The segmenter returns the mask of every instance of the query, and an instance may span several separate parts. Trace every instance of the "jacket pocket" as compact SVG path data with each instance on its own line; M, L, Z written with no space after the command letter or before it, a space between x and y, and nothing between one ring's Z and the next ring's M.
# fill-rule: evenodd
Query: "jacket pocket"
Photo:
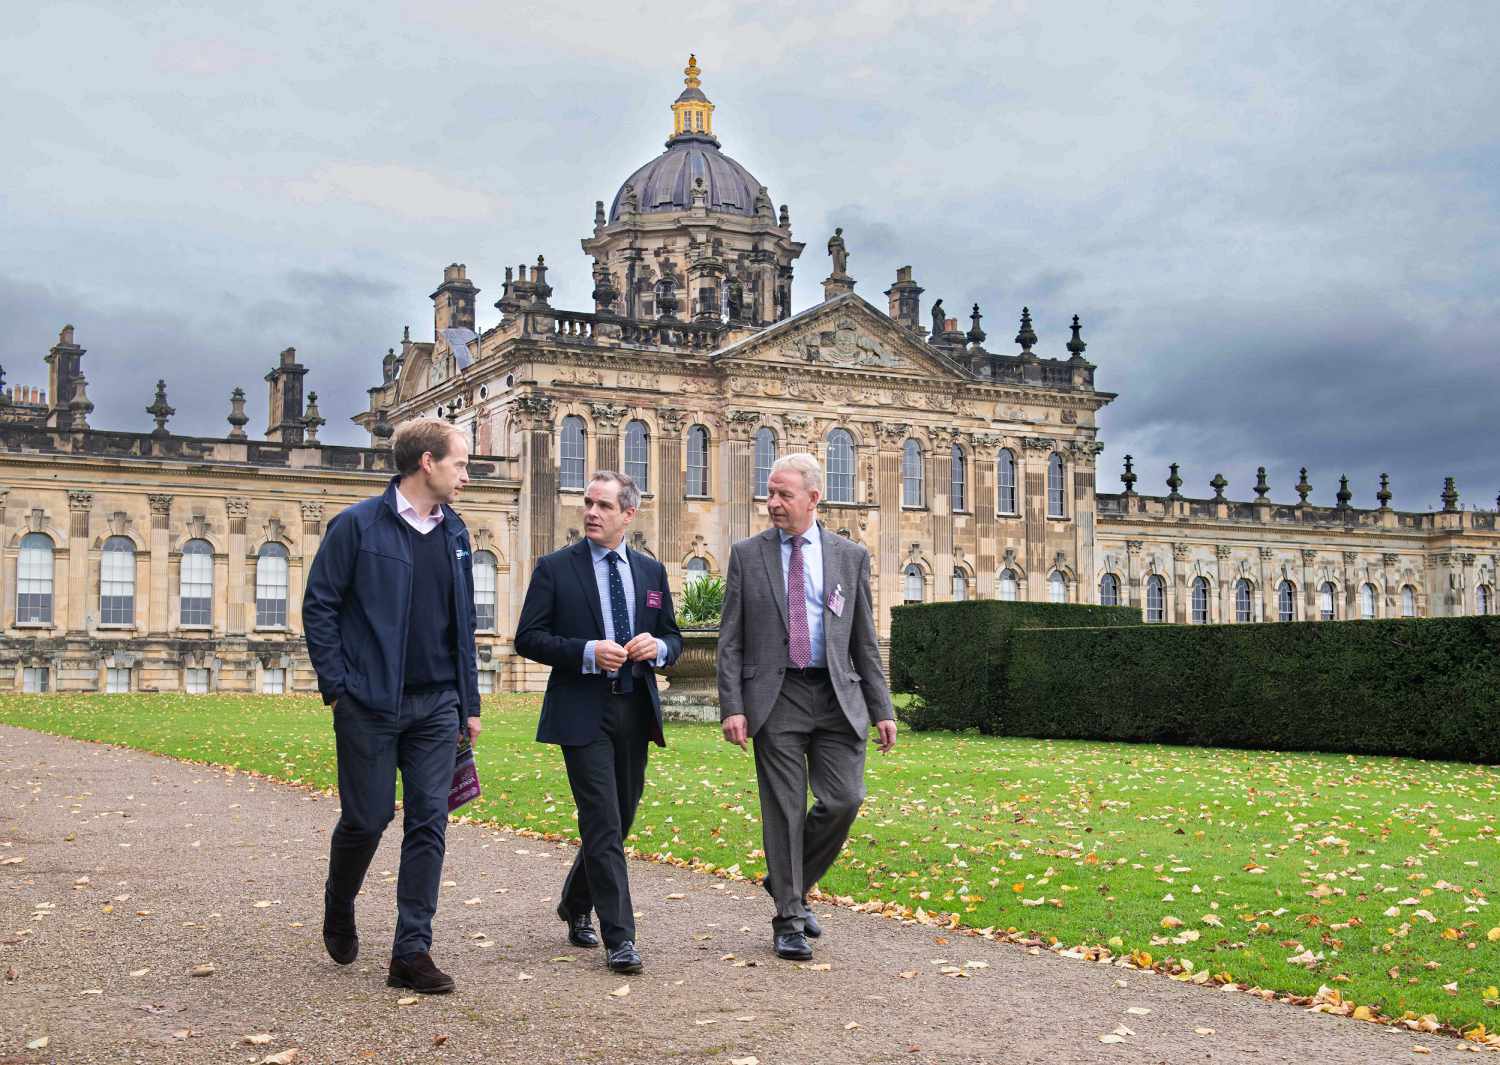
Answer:
M743 665L742 667L741 674L742 678L750 678L755 676L758 670L758 665Z

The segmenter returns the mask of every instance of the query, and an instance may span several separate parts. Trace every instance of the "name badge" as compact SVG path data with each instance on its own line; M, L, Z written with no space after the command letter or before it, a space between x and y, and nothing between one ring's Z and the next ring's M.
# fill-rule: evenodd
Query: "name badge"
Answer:
M662 596L660 591L651 590L646 592L646 607L652 609L659 609L662 605Z
M830 595L827 602L828 609L837 617L842 617L845 606L845 600L840 583Z

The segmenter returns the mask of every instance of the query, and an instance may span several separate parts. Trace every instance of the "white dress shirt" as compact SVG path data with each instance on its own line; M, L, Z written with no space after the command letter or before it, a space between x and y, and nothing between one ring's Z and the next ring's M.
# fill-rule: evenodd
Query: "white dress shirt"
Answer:
M398 514L419 534L426 535L443 522L444 516L441 504L435 504L432 512L427 515L419 515L414 505L403 496L398 487L395 492L396 496Z
M816 521L801 535L808 541L802 548L806 610L811 650L810 667L826 668L827 663L824 645L824 575L820 524ZM783 577L788 583L786 590L788 607L791 601L790 574L792 534L782 531L780 535L781 557Z
M613 611L610 599L608 554L611 549L601 547L590 540L589 545L593 564L593 568L605 631L605 639L623 644L629 640L620 641L614 632ZM621 559L617 564L624 591L626 609L633 631L635 627L635 593L629 553L623 542L615 550ZM595 656L595 641L591 640L585 643L582 671L585 675L600 673ZM653 665L658 668L664 665L667 651L665 642L657 637L658 655ZM618 676L618 670L610 671L609 676Z

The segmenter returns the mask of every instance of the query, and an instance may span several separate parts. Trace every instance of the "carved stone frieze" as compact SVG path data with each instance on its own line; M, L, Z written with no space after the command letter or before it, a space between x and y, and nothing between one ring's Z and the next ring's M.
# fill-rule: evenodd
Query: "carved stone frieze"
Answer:
M70 510L76 512L86 512L92 509L93 496L91 492L79 490L71 490L67 492Z
M887 447L899 448L910 433L911 429L910 425L904 422L896 423L881 422L878 426L878 432L881 443Z
M1382 565L1388 567L1397 565L1400 560L1400 555L1393 553L1383 553L1381 559Z
M529 393L515 397L512 403L516 419L527 424L534 430L550 430L553 422L554 400L550 396L540 393Z
M1232 556L1233 548L1228 545L1216 545L1215 550L1216 559L1224 560L1228 559Z
M621 421L629 411L628 407L618 404L603 402L589 402L587 406L593 418L596 429L604 433L613 433L617 431Z
M741 440L748 440L758 428L762 421L761 412L753 410L736 409L725 411L724 422L726 431L732 439Z
M1345 551L1341 553L1344 566L1352 566L1356 564L1358 560L1358 553L1353 551Z
M1030 451L1051 451L1056 449L1057 441L1050 437L1026 436L1022 438L1023 447Z
M1318 555L1318 551L1314 549L1303 549L1300 551L1302 560L1305 565L1312 565L1317 561Z
M1259 549L1259 557L1264 561L1269 561L1274 559L1276 552L1274 548L1262 546Z
M1185 561L1190 558L1192 550L1191 545L1179 543L1172 544L1173 559L1177 561Z
M1138 554L1144 549L1144 541L1140 540L1127 540L1125 543L1127 552L1131 554Z
M300 503L301 513L304 523L315 525L320 523L322 519L323 505L321 501L313 500L305 500Z
M669 432L680 432L688 417L688 412L680 408L666 407L657 409L657 416L660 424Z

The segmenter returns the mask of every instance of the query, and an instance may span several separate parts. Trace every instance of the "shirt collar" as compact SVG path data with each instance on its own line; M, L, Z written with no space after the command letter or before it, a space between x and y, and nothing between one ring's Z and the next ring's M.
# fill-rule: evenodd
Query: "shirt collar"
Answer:
M440 504L435 505L434 512L427 515L420 515L413 504L403 496L398 487L395 491L398 514L409 513L421 519L435 518L442 520L443 512Z
M802 535L810 544L821 541L821 525L816 519L813 523ZM778 529L780 544L785 545L790 544L794 534Z
M592 559L596 565L605 559L610 550L615 550L623 561L628 565L627 549L623 540L617 549L602 548L591 540L588 541Z

